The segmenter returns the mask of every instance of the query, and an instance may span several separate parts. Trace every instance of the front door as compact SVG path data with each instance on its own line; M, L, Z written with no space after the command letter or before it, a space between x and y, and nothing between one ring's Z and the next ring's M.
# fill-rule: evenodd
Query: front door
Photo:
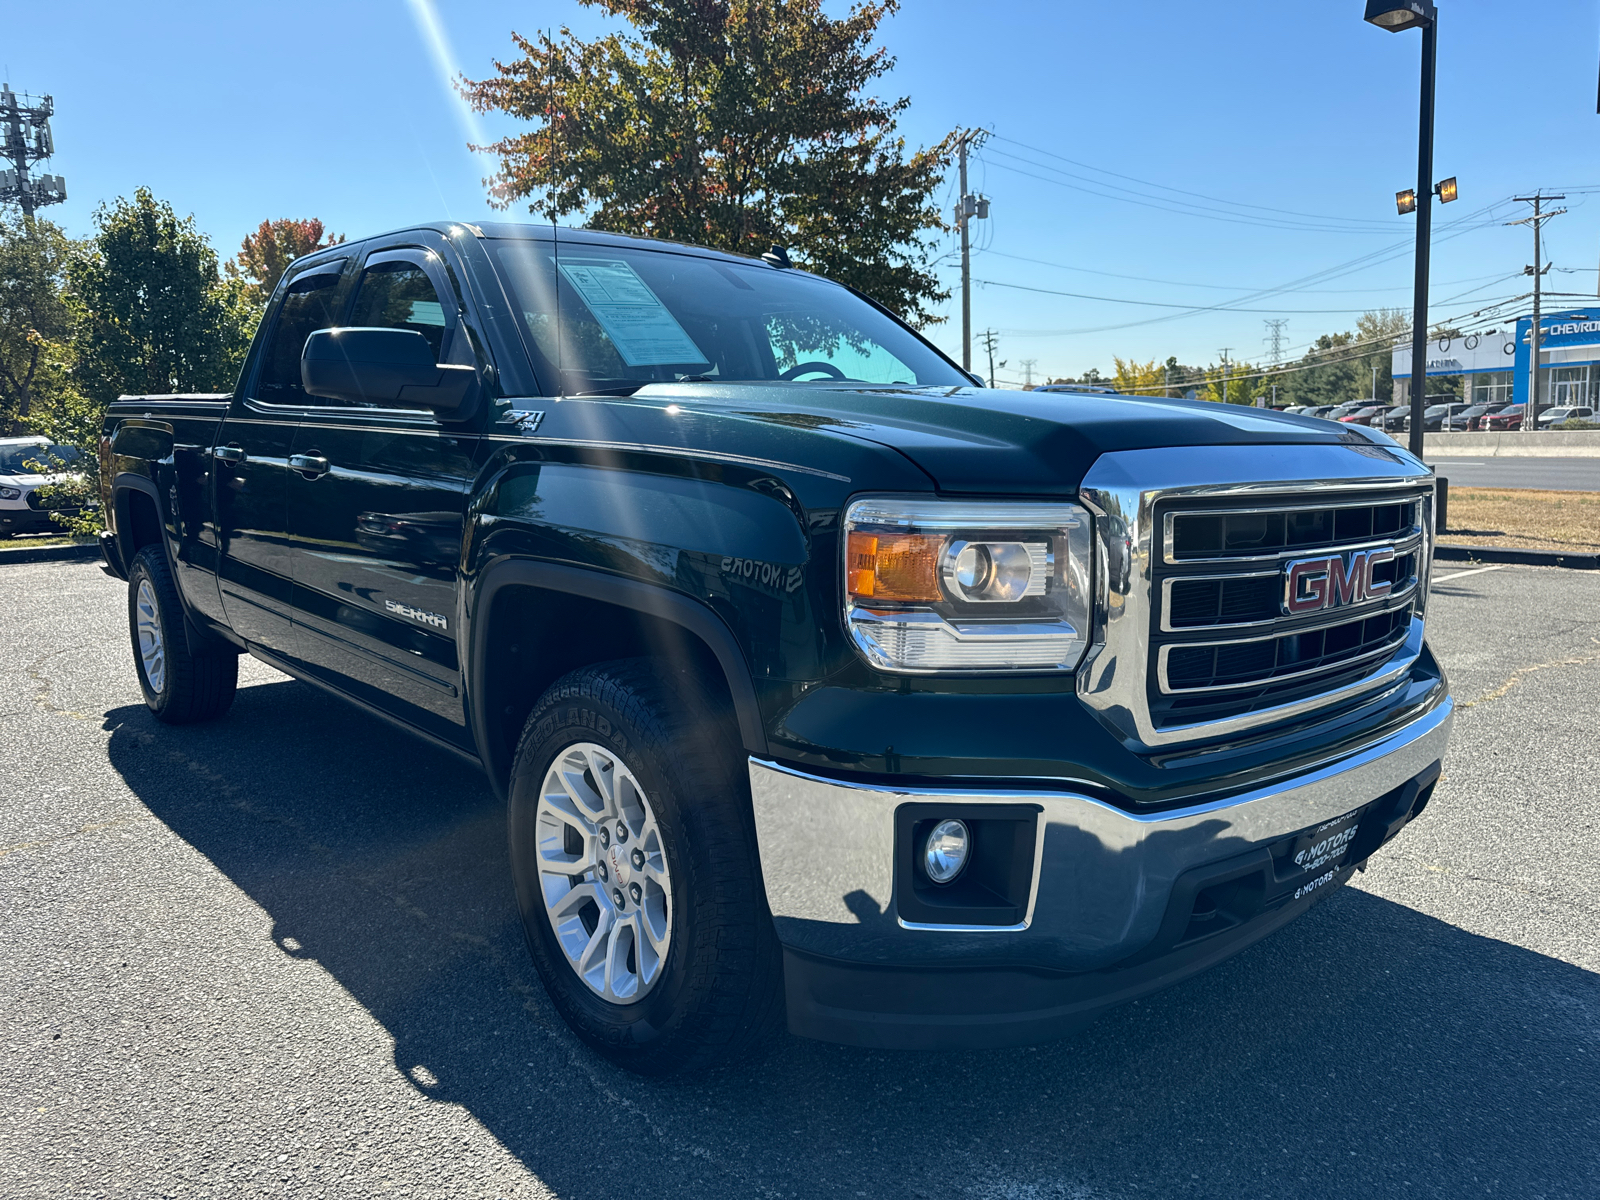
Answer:
M292 571L288 519L288 461L306 397L300 382L300 355L309 332L335 324L343 259L318 263L290 280L259 355L259 362L235 397L211 454L219 549L218 581L224 613L231 628L248 641L278 653L291 645Z
M300 668L447 741L469 747L457 641L457 580L467 498L474 480L478 421L444 423L427 411L322 404L306 412L293 445L289 486L290 529L294 548L295 657ZM471 346L460 327L460 302L427 252L407 250L374 255L365 263L345 325L412 329L427 336L440 362L473 363Z
M1552 407L1580 406L1588 403L1588 366L1557 368L1551 371L1551 393L1548 402Z

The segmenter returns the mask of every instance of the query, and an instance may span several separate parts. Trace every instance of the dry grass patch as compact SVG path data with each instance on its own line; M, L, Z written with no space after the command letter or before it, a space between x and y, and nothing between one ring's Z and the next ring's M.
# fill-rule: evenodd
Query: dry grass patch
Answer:
M1600 493L1464 487L1449 489L1448 530L1440 535L1441 543L1591 553L1600 552Z

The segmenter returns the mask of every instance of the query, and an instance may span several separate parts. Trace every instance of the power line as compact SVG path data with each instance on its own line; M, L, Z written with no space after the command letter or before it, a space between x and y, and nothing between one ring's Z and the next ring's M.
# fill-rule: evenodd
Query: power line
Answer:
M1411 252L1409 242L1372 251L1348 261L1291 281L1278 287L1265 289L1215 305L1190 307L1185 311L1109 325L1049 331L1053 337L1113 331L1165 322L1201 312L1250 311L1240 306L1249 301L1260 300L1291 290L1299 285L1337 278L1381 261L1387 261ZM1460 228L1453 233L1433 238L1436 244L1494 224L1499 221L1487 221ZM1486 214L1507 201L1498 200L1471 216ZM1278 309L1260 311L1284 311Z
M1117 195L1095 188L1026 170L1006 162L995 162L996 167L1033 179L1098 197L1172 213L1228 223L1296 232L1357 233L1379 236L1392 236L1392 228L1355 229L1343 227L1316 225L1295 221L1274 221L1242 215L1231 215L1197 207L1165 202L1159 197L1142 197L1135 193ZM1055 170L1045 165L1027 163L1045 171ZM1025 164L1029 160L1017 159Z
M1005 253L990 249L980 253L1039 266L1118 279L1151 283L1173 287L1244 292L1261 290L1260 285L1234 285L1172 280L1113 272L1039 259L1035 257ZM1288 288L1279 291L1313 294L1368 294L1380 291L1403 291L1410 294L1412 288L1408 286L1334 289ZM1437 286L1453 286L1496 278L1490 274L1451 281L1441 281ZM1557 270L1578 270L1595 271L1597 268L1557 268Z
M993 134L994 140L1007 143L1081 168L1157 189L1225 205L1270 213L1276 216L1290 216L1313 220L1363 222L1365 218L1350 218L1321 214L1299 213L1276 206L1257 205L1215 197L1146 180L1101 168L1013 139Z

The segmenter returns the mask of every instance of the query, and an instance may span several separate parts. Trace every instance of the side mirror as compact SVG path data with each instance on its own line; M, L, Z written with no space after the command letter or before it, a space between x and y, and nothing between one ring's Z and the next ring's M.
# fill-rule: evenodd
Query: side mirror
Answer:
M422 334L410 329L347 327L316 330L308 337L302 352L301 368L302 384L307 394L332 399L389 406L429 408L441 415L459 418L466 414L477 394L477 373L473 367L435 363L433 349Z

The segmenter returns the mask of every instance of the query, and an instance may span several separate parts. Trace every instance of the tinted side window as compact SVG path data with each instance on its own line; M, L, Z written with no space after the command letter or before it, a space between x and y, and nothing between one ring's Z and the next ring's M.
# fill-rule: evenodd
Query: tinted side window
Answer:
M421 267L411 263L396 261L370 266L363 272L348 325L358 327L400 328L420 332L428 341L438 362L441 358L449 322L438 294L427 274Z
M330 327L336 324L337 274L312 274L292 282L282 303L264 356L255 398L267 403L298 406L322 403L306 395L302 388L300 361L306 338L316 330Z

